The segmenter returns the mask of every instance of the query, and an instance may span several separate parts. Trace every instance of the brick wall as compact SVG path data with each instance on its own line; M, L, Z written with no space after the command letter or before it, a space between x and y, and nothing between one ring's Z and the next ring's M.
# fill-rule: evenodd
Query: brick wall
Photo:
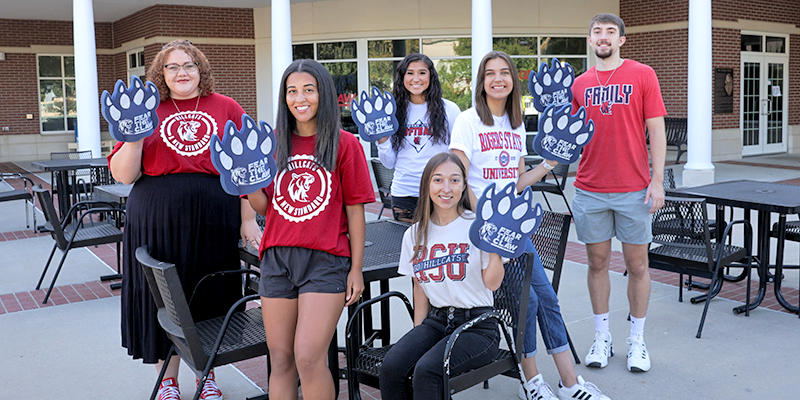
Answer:
M2 94L2 101L0 101L0 125L9 127L9 131L0 131L0 135L36 134L40 132L39 124L38 85L36 73L36 58L34 54L6 53L6 61L0 61L0 94ZM34 118L30 120L25 119L25 114L33 114Z
M651 65L659 76L668 114L675 116L686 116L687 78L688 29L673 30L628 34L628 41L622 48L621 55ZM786 23L800 26L800 6L796 0L713 0L712 5L712 20L736 21L744 19L778 23ZM741 64L740 45L740 30L734 29L712 28L712 68L732 68L734 72L734 111L729 114L714 114L712 121L713 129L739 128ZM688 21L688 0L671 1L668 8L663 3L645 0L620 0L620 16L625 22L627 27ZM800 35L790 35L789 110L798 110L800 106ZM800 112L790 112L788 124L793 125L800 124Z
M688 67L686 61L686 50L688 46L688 31L684 29L631 34L627 34L627 41L621 48L621 54L623 58L629 58L648 65L654 69L658 77L668 116L685 117L687 113L687 79Z
M73 46L73 26L72 21L26 20L0 19L0 47L28 47L32 45L48 45ZM95 23L95 39L97 48L111 48L111 23Z
M235 8L194 7L168 5L157 5L140 11L129 16L114 22L114 43L115 47L125 42L142 37L147 38L157 36L230 38L241 38L250 39L254 38L253 9Z

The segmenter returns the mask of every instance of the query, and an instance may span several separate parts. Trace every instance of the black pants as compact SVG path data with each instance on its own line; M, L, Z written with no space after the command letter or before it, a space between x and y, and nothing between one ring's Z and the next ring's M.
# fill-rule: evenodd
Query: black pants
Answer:
M399 340L387 354L381 367L380 378L381 399L388 400L424 399L428 400L443 399L443 359L446 343L455 329L465 322L486 312L491 311L491 306L471 309L445 308L434 308L420 325L414 328ZM488 363L497 355L499 344L499 334L496 322L492 320L487 320L462 333L451 354L450 363L450 372L451 376L479 367ZM409 378L413 376L413 388L409 386Z

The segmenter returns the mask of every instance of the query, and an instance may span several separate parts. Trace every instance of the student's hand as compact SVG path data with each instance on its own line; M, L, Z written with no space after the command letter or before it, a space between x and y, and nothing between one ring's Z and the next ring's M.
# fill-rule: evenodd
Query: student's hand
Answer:
M654 180L652 180L646 191L646 196L644 202L646 204L652 201L651 206L649 213L652 214L656 211L663 207L665 200L665 193L663 187L663 183L658 182Z
M356 271L352 270L348 273L347 280L346 299L345 307L349 306L356 303L360 298L365 288L363 280L363 275L361 271Z
M255 219L247 221L242 221L240 228L240 234L243 245L246 246L249 244L258 249L260 245L262 236L262 232Z

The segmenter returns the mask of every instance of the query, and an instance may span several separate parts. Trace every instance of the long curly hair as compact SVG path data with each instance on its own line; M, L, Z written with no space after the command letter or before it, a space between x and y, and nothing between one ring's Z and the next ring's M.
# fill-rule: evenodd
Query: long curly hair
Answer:
M285 169L288 164L288 158L291 153L292 135L296 130L297 122L290 110L286 100L287 91L286 84L289 76L294 73L307 73L313 76L317 82L317 86L319 101L316 115L317 121L317 131L315 137L315 155L317 164L329 171L334 171L336 164L341 126L337 92L329 71L322 65L316 61L308 59L300 59L295 61L287 67L282 76L279 91L277 116L275 129L277 141L276 145L275 158L279 170Z
M159 92L161 101L166 101L170 96L170 90L166 83L164 76L164 66L171 52L178 50L182 50L198 65L198 69L200 76L199 86L200 96L205 97L215 92L216 83L212 73L210 63L204 54L188 40L175 40L164 45L155 57L150 67L147 72L147 79L155 84Z
M461 197L457 205L457 210L459 215L463 214L466 210L471 210L471 205L468 193L467 171L463 164L458 156L450 152L442 152L432 157L428 162L424 169L420 183L419 191L420 195L417 208L413 220L416 225L416 230L414 236L414 254L412 259L416 259L422 256L422 249L427 246L428 229L434 209L434 205L430 195L430 186L433 174L437 167L447 162L452 162L458 166L461 171L462 177L462 192Z
M407 110L411 95L404 85L404 77L410 64L416 61L421 61L425 63L429 71L429 87L422 93L427 105L427 111L429 119L429 128L431 137L434 143L449 144L450 133L444 104L442 100L442 89L438 74L432 61L428 56L418 53L411 53L402 60L396 68L393 87L393 92L397 105L396 117L400 128L391 136L392 149L397 152L404 144L407 128Z
M486 65L491 59L502 58L508 65L510 70L513 83L513 87L505 103L505 110L508 115L511 126L515 129L520 126L523 122L521 103L522 95L522 91L517 68L514 62L507 53L500 51L491 51L482 60L478 69L475 88L475 108L484 125L490 126L494 125L492 114L487 102L484 84L486 80Z

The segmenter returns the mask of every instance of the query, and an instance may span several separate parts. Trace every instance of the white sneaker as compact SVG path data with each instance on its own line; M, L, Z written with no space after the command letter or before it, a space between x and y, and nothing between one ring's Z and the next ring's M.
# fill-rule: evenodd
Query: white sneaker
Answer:
M542 375L540 374L534 377L523 385L521 385L518 394L521 400L558 400L550 385L544 381ZM526 389L531 397L527 398L525 393Z
M651 366L650 358L642 334L639 334L634 337L630 337L626 340L629 345L627 360L627 369L632 372L646 372L650 370Z
M570 388L565 388L560 381L558 387L558 398L562 400L571 400L575 399L586 400L611 400L608 396L603 395L598 387L591 382L587 382L580 376L577 377L578 383Z
M587 367L602 368L606 367L608 363L608 358L614 355L612 340L610 333L604 333L598 330L595 332L595 339L585 359L585 363Z

